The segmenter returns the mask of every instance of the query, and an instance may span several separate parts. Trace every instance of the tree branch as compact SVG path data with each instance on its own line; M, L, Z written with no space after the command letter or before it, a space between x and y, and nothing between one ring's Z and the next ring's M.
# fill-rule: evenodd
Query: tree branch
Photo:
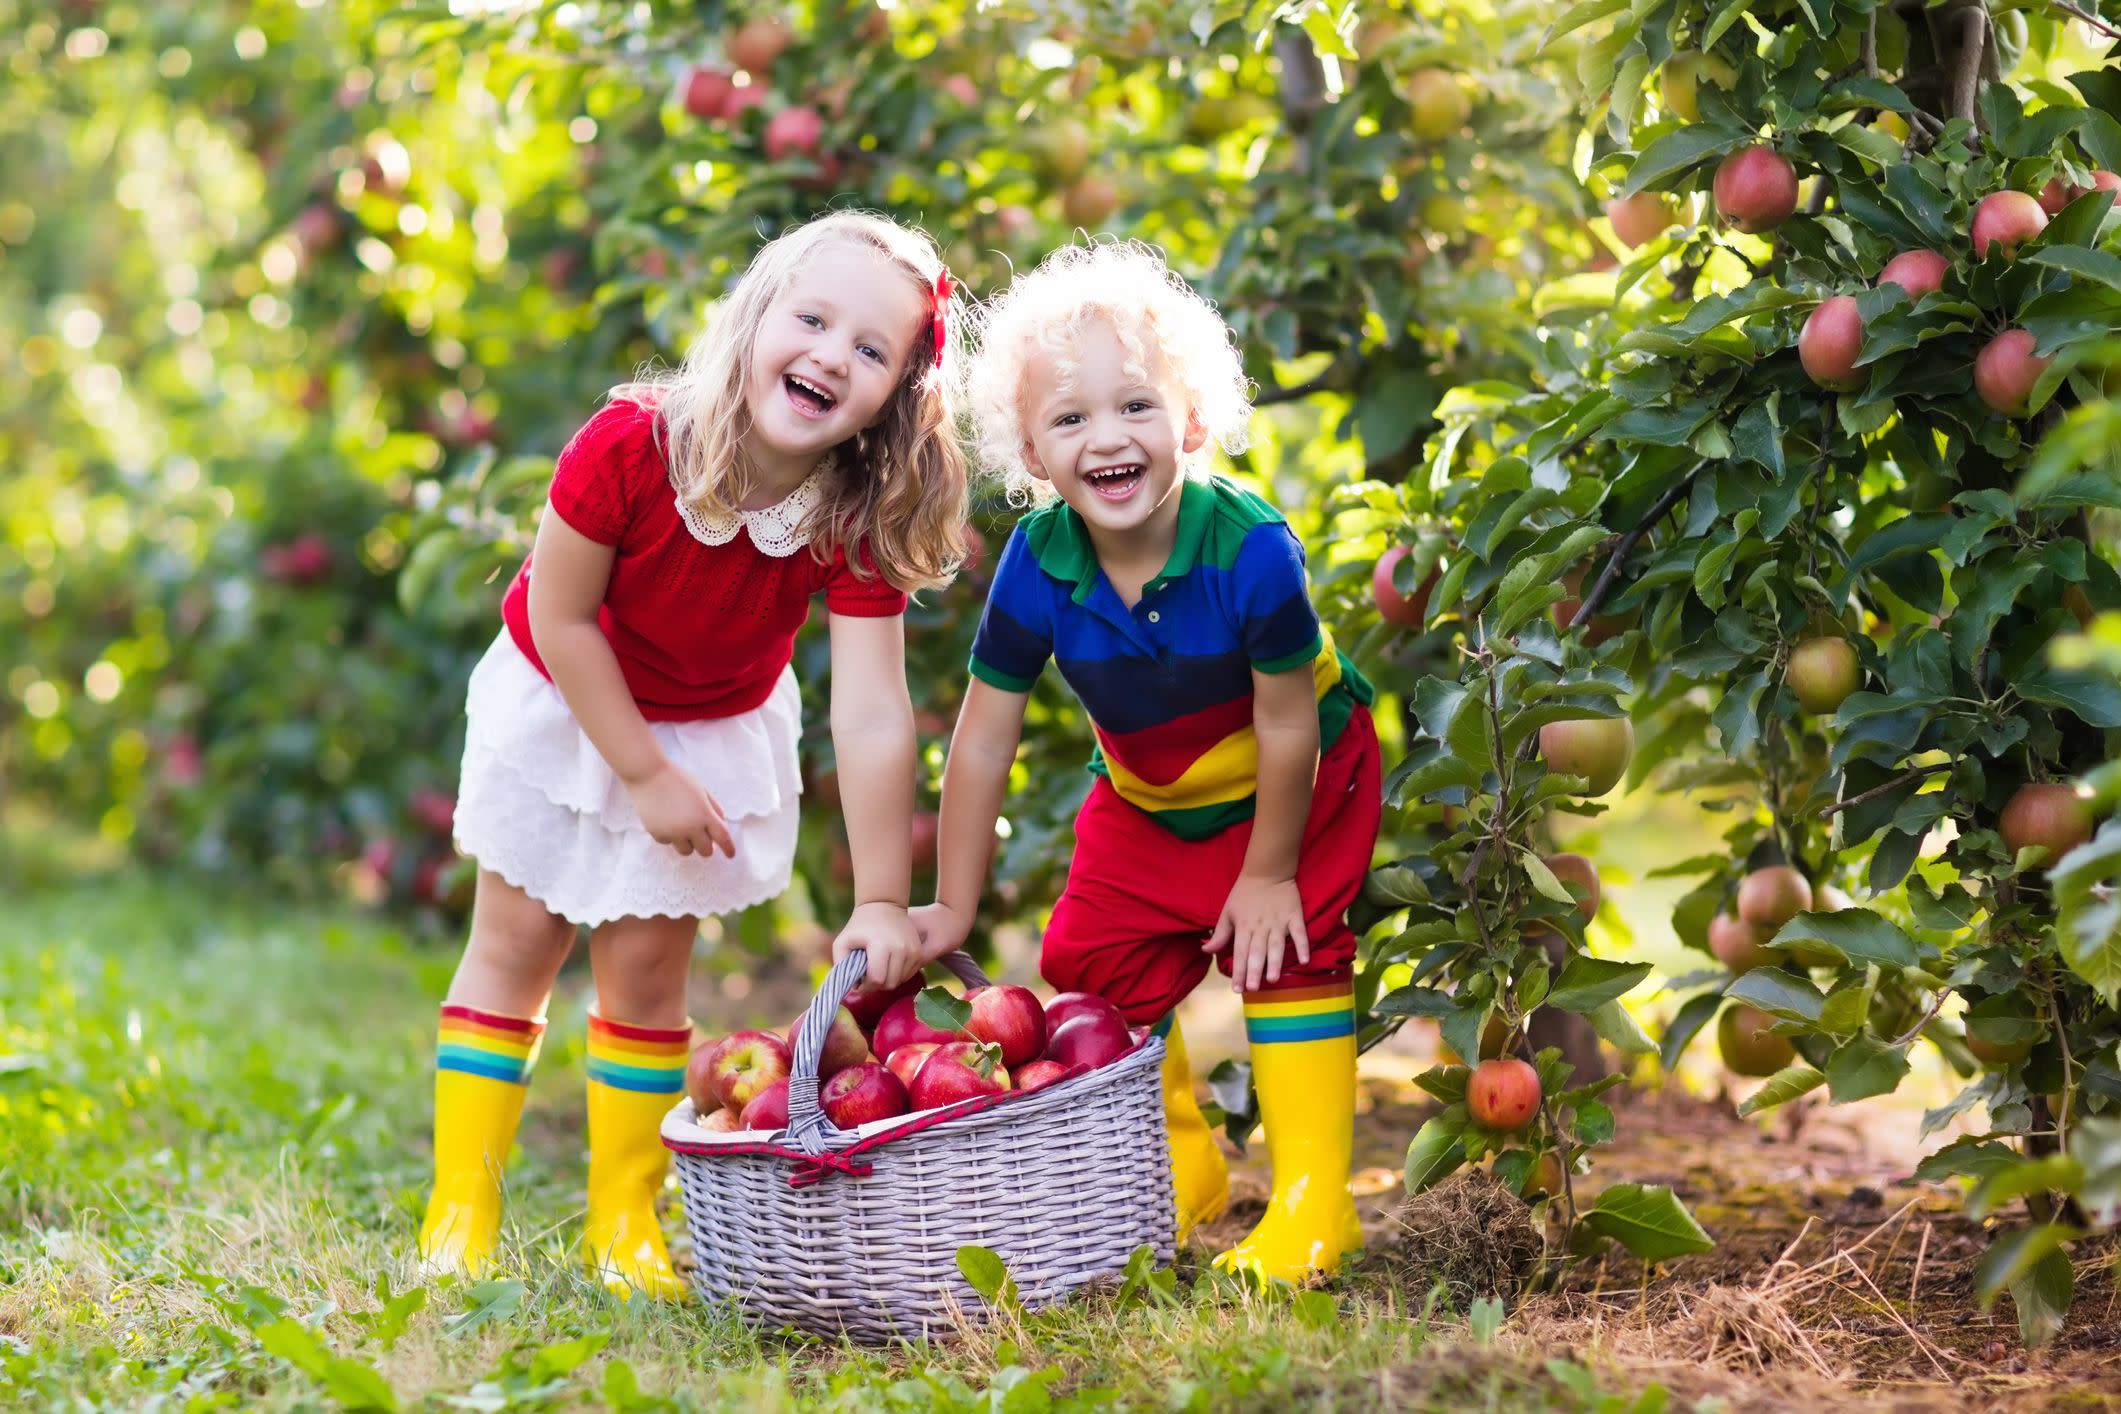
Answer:
M2080 21L2096 31L2113 38L2121 39L2121 31L2094 14L2067 0L2049 0L2051 7Z
M1861 61L1865 74L1874 80L1880 76L1876 49L1877 13L1875 8L1868 17L1865 31L1861 44Z
M1953 769L1948 763L1913 768L1855 796L1822 808L1819 813L1821 819L1829 818L1840 812L1868 802L1911 782L1919 781L1933 775Z
M1650 528L1664 517L1687 491L1708 462L1701 460L1666 491L1639 522L1622 536L1601 574L1584 597L1567 627L1573 629L1588 623L1602 604L1632 548Z
M1975 3L1960 12L1960 45L1951 79L1952 115L1977 124L1976 107L1980 69L1988 35L1988 19L1985 9Z
M1344 359L1336 359L1320 374L1300 384L1289 387L1272 387L1262 390L1252 401L1254 408L1301 400L1319 392L1337 389L1340 380L1348 373L1350 366Z

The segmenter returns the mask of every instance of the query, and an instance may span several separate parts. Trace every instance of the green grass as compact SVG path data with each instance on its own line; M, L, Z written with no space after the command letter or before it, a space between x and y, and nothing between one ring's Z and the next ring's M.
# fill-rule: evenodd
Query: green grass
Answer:
M875 1351L750 1331L720 1312L613 1300L568 1262L580 1201L580 997L559 1003L512 1170L508 1259L495 1282L419 1284L408 1262L424 1190L434 1004L455 958L372 922L223 900L183 886L118 882L14 898L0 923L0 1409L794 1409L944 1411L1330 1409L1656 1409L1663 1392L1610 1397L1576 1364L1538 1361L1492 1341L1492 1310L1476 1332L1424 1312L1425 1293L1375 1288L1258 1296L1185 1274L1123 1307L1102 1295L952 1344Z

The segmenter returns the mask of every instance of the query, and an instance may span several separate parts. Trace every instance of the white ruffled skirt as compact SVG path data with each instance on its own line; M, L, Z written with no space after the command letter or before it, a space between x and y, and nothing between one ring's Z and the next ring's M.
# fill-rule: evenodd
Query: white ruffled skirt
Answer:
M693 775L721 806L736 844L735 855L684 856L646 833L625 787L579 726L558 690L528 661L505 628L473 671L467 693L467 734L454 825L457 848L566 919L589 927L623 917L720 915L773 899L790 885L798 822L800 703L793 667L784 670L764 705L736 717L648 724L671 762Z

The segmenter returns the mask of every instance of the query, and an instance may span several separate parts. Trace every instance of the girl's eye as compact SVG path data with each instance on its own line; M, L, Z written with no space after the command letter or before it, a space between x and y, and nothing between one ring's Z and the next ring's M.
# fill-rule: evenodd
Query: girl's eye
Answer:
M882 364L887 361L881 351L872 346L866 345L860 345L859 350L864 356L877 363Z

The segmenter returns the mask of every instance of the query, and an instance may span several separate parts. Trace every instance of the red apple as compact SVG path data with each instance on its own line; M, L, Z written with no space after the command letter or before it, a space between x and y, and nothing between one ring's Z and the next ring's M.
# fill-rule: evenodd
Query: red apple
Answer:
M314 252L336 242L341 230L341 222L337 211L329 204L319 201L306 206L297 215L292 226L292 231L298 243L308 252Z
M1822 636L1803 640L1792 650L1786 672L1787 680L1805 711L1815 715L1832 714L1857 689L1861 681L1861 667L1855 647L1846 638Z
M1794 1062L1797 1054L1788 1037L1771 1032L1769 1028L1776 1024L1776 1017L1749 1005L1741 1003L1727 1007L1718 1020L1717 1035L1719 1052L1726 1067L1739 1076L1756 1078L1769 1076Z
M917 975L895 988L886 990L874 988L865 983L855 987L844 998L843 1007L851 1013L865 1032L873 1030L886 1011L896 1002L917 993L924 986L924 979Z
M937 87L967 108L977 106L980 100L980 94L977 84L970 76L958 72L944 77Z
M741 1131L744 1127L740 1115L736 1112L719 1108L701 1113L698 1122L700 1127L710 1133L731 1133Z
M1401 545L1389 548L1377 561L1373 574L1373 598L1380 616L1385 622L1402 627L1419 629L1425 625L1430 595L1439 576L1434 569L1411 593L1401 594L1394 582L1394 567L1411 552L1411 547Z
M1982 348L1975 361L1974 382L1978 396L1990 409L2012 416L2024 416L2030 395L2052 358L2034 356L2035 338L2028 330L2013 328L1999 334Z
M1563 572L1562 582L1567 594L1551 606L1550 614L1557 632L1568 632L1582 605L1583 583L1591 566L1587 562L1576 564ZM1589 646L1597 646L1625 632L1640 621L1640 607L1636 606L1618 613L1595 613L1582 628L1585 641Z
M824 124L822 116L812 108L797 106L783 109L769 119L764 130L763 145L769 158L778 161L792 155L814 156L817 152Z
M2016 790L1999 816L1998 828L2006 848L2014 857L2019 850L2039 845L2048 851L2044 863L2051 866L2064 854L2089 839L2092 831L2092 816L2088 802L2069 785L2060 783L2028 783Z
M794 36L787 21L776 16L763 16L745 21L726 42L726 50L731 60L754 75L765 74L791 44Z
M1736 907L1740 918L1770 938L1799 913L1811 910L1814 900L1811 885L1801 873L1786 864L1758 869L1746 875L1739 887Z
M719 1101L727 1107L741 1109L773 1083L786 1077L790 1070L790 1055L785 1040L770 1031L748 1029L734 1033L724 1041L714 1059L712 1073Z
M1863 339L1863 323L1853 296L1837 295L1824 300L1808 316L1797 340L1800 363L1816 384L1829 389L1846 390L1861 386L1867 375L1856 367Z
M1677 207L1667 195L1654 192L1639 192L1632 196L1606 202L1604 210L1616 236L1625 246L1637 247L1656 237L1678 220Z
M1062 198L1062 211L1069 225L1095 231L1120 208L1122 198L1117 186L1107 178L1092 173L1079 178L1065 189Z
M734 89L733 77L727 69L705 65L693 68L688 78L683 99L687 113L698 119L714 119L722 116L724 107Z
M1003 985L970 989L965 995L972 1008L966 1031L976 1040L994 1043L1001 1048L1004 1064L1012 1069L1039 1056L1046 1046L1048 1019L1035 994L1021 986Z
M2044 213L2050 218L2060 213L2073 197L2074 189L2066 185L2058 178L2052 178L2043 185L2035 198Z
M851 1130L868 1123L901 1115L907 1112L908 1098L906 1088L896 1076L885 1067L872 1061L839 1071L823 1084L820 1094L821 1107L834 1125L844 1130Z
M1717 210L1739 231L1757 235L1780 225L1796 211L1799 183L1792 163L1768 147L1755 145L1731 154L1718 165L1712 181L1712 195Z
M740 1126L746 1130L778 1130L786 1128L789 1122L788 1098L789 1082L785 1075L762 1088L743 1106L740 1117Z
M924 874L933 873L937 865L937 849L939 837L939 815L933 811L916 811L910 822L910 839L912 863L915 872Z
M2034 197L2020 191L2000 191L1986 196L1976 205L1971 222L1971 235L1976 258L1985 258L1992 244L1998 245L2006 256L2013 254L2019 245L2039 234L2047 226L2048 216Z
M1066 1066L1083 1065L1093 1068L1104 1066L1133 1048L1134 1038L1123 1022L1116 1022L1116 1012L1113 1017L1079 1015L1064 1022L1053 1030L1047 1044L1045 1057Z
M935 1042L916 1042L902 1046L891 1052L885 1065L909 1092L920 1067L939 1046Z
M418 788L409 793L407 800L408 808L414 819L436 835L446 837L452 832L455 803L454 795L430 788Z
M1007 1069L1000 1063L998 1049L986 1044L958 1041L940 1046L919 1069L911 1089L911 1106L917 1110L930 1109L984 1095L1006 1092L1011 1086Z
M1042 1089L1062 1079L1068 1072L1068 1067L1056 1061L1043 1058L1031 1061L1014 1072L1016 1090L1026 1093Z
M768 93L764 84L757 83L733 87L723 105L720 116L725 123L739 124L747 111L763 106L768 101Z
M722 1108L724 1104L714 1070L726 1038L705 1040L691 1049L685 1079L685 1091L701 1115Z
M1742 973L1756 967L1779 964L1783 959L1780 953L1764 946L1760 929L1728 913L1718 913L1708 927L1708 945L1713 955L1734 973Z
M916 1014L917 996L906 996L890 1006L877 1024L872 1039L872 1048L876 1054L887 1059L902 1046L917 1042L949 1043L961 1039L953 1033L937 1029L920 1020Z
M1948 258L1933 250L1919 249L1898 253L1880 270L1876 284L1898 284L1912 301L1938 290L1950 268Z
M817 1072L822 1080L870 1059L869 1047L859 1024L850 1010L843 1004L836 1012L824 1040ZM791 1055L799 1048L803 1017L798 1017L790 1027L788 1036Z
M1049 1037L1063 1025L1081 1015L1108 1017L1112 1025L1122 1028L1127 1024L1116 1006L1107 999L1094 993L1078 992L1065 992L1056 996L1045 1007L1046 1021Z
M1485 1061L1476 1067L1467 1083L1466 1100L1468 1111L1476 1122L1489 1129L1507 1132L1523 1130L1538 1112L1541 1096L1541 1086L1537 1072L1528 1062L1515 1058L1498 1058Z
M1587 781L1586 794L1593 797L1607 794L1623 776L1632 753L1633 735L1631 722L1625 718L1606 719L1575 719L1544 724L1539 731L1540 752L1551 772L1584 777Z

